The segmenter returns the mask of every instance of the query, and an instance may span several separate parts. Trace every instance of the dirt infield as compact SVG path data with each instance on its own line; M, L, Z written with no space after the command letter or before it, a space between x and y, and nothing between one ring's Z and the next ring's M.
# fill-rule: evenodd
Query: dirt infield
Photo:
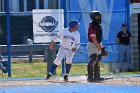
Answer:
M29 86L36 85L38 86L52 84L63 84L66 82L63 82L63 78L61 77L59 78L54 78L50 80L41 79L35 80L29 80L31 79L25 80L20 79L22 80L0 80L0 87L13 86ZM100 84L113 85L123 85L136 86L140 86L140 77L134 76L136 77L115 77L112 79L110 79L98 82L92 82L92 83ZM87 82L86 79L86 77L84 76L74 76L76 77L71 77L69 78L69 82L66 83L74 83L87 84L91 83L91 82Z

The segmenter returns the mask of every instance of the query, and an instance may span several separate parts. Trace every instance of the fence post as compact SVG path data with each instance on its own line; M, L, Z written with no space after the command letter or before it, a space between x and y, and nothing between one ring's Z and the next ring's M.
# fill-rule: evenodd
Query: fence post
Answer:
M48 62L48 58L47 60L48 54L48 48L46 44L44 47L44 62Z
M29 62L32 62L32 53L33 55L32 50L33 41L31 39L27 39L27 43L29 46Z
M47 57L47 62L48 60L47 65L47 74L49 74L49 71L51 67L52 63L52 54L53 50L51 48L50 50L48 45L48 49L47 54L48 54Z
M9 0L6 0L6 24L7 28L6 26L7 36L7 43L8 57L8 77L11 77L11 57L10 59L11 55L10 51L11 53L10 48L10 17L9 4Z

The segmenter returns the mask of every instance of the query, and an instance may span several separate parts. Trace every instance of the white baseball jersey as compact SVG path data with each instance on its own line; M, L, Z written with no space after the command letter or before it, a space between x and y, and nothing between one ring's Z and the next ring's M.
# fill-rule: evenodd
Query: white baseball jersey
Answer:
M79 47L75 46L80 44L80 35L78 31L72 32L70 32L68 28L64 28L61 32L59 32L57 36L60 38L62 38L62 41L60 43L61 46L65 48L69 49L76 48L74 47L78 48Z

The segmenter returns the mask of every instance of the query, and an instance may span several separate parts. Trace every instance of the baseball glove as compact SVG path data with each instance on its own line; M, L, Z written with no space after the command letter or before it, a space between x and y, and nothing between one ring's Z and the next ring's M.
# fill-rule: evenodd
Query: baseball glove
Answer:
M101 55L104 56L108 56L108 50L107 52L104 46L101 51Z

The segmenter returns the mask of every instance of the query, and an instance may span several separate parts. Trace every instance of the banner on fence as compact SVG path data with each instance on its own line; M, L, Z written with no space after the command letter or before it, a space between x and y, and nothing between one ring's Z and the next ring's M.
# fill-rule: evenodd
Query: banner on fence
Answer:
M118 50L119 52L118 48L119 46L115 44L105 44L104 46L108 52L108 56L102 56L102 62L108 63L113 62L118 62ZM89 58L88 57L88 50L86 44L81 44L80 48L79 49L74 56L73 61L74 62L78 63L76 62L80 63L78 62L83 63L88 62Z
M64 14L63 9L42 9L44 10L38 9L36 9L32 11L33 17L33 35L34 43L47 43L51 42L54 37L55 36L56 36L58 32L60 32L63 27L64 29Z
M103 61L106 62L118 62L118 54L117 49L118 51L118 47L117 45L113 45L111 44L116 42L116 38L117 34L121 29L121 24L123 23L127 23L129 15L127 15L128 13L128 6L127 4L128 0L75 0L70 0L69 3L68 13L69 15L69 19L74 19L78 20L80 24L79 27L80 36L82 37L81 39L81 43L86 43L89 41L87 40L88 32L87 34L89 24L91 20L89 15L91 11L96 10L100 11L102 14L102 24L101 24L103 28L103 42L101 43L105 44L106 47L109 51L109 56L105 57L103 57ZM77 55L75 55L74 59L75 63L76 61L80 62L87 61L87 55L85 55L85 49L84 51L80 49ZM81 44L81 48L84 49L85 46L82 46ZM80 53L82 54L79 55L79 53ZM77 7L72 7L75 6ZM119 15L120 17L117 16Z

